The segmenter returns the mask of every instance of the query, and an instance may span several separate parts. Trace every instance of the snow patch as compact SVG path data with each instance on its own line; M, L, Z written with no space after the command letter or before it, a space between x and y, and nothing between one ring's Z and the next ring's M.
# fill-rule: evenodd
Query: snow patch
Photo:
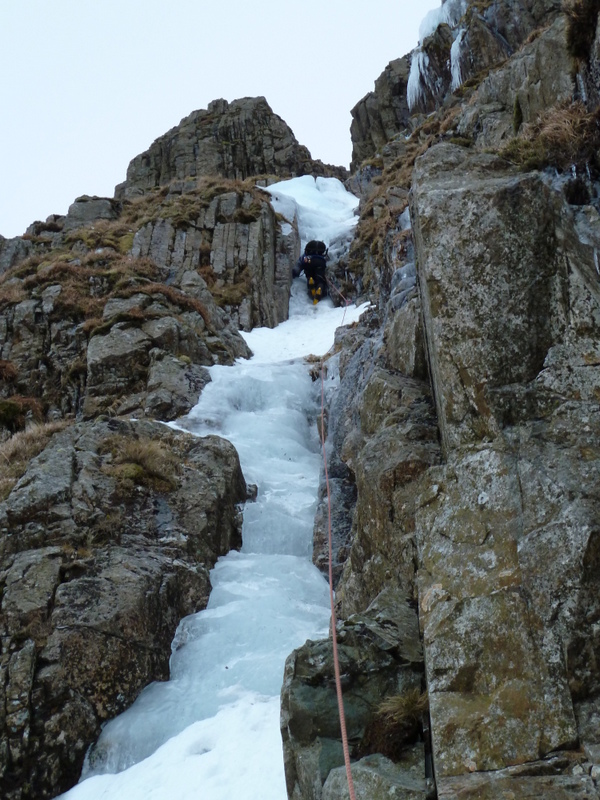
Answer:
M352 234L358 220L355 212L359 203L358 198L348 192L341 181L331 178L314 177L307 175L274 184L264 189L271 194L271 202L275 211L281 214L292 224L296 219L301 235L303 248L309 240L323 241L328 246L334 241Z
M438 26L442 24L447 24L452 28L456 27L462 17L466 13L467 7L467 0L447 0L440 8L429 11L422 21L419 28L419 40L421 42L429 36L434 33Z

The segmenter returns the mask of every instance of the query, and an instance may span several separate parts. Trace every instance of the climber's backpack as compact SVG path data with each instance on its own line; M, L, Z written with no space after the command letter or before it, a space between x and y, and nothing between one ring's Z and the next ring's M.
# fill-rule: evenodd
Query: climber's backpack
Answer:
M324 242L320 241L312 240L307 243L304 252L305 255L313 255L326 256L327 252L327 248Z

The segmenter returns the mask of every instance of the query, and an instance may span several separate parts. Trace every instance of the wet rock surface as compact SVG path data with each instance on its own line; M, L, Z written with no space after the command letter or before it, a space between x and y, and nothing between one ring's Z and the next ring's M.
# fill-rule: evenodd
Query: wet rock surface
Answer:
M195 438L151 422L114 421L77 424L55 435L0 506L1 583L2 587L0 678L2 729L0 741L0 784L4 798L50 798L72 786L78 778L86 750L99 733L101 723L125 709L149 681L167 679L172 637L181 618L204 607L210 591L209 570L219 556L241 545L241 516L238 505L246 499L246 487L233 446L217 437Z

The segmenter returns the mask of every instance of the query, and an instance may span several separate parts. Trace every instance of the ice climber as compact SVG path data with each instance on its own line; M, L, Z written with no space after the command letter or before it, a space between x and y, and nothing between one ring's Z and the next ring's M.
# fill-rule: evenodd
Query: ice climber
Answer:
M321 299L327 295L327 289L326 266L328 254L328 249L324 242L312 240L308 242L305 247L303 255L301 255L292 272L294 278L297 278L304 271L307 281L308 294L315 305Z

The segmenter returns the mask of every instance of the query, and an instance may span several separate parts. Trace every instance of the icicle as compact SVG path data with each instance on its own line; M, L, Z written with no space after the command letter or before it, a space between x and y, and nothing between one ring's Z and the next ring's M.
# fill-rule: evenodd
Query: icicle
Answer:
M599 261L598 252L596 248L594 248L594 260L595 266L597 273L600 278L600 265Z
M419 30L420 44L412 53L411 67L407 87L407 97L409 109L413 110L420 100L424 99L426 90L435 91L435 84L428 72L429 64L429 57L422 51L421 43L429 36L434 33L438 26L444 23L455 29L467 9L467 0L447 0L437 9L431 10L422 21ZM452 86L453 90L461 85L462 81L460 66L460 51L464 30L460 30L453 44L451 52Z
M454 91L462 85L463 79L461 63L462 49L462 45L467 29L461 28L451 47L451 63L452 85L452 91Z
M407 85L407 98L409 109L412 110L425 95L424 89L430 85L429 77L427 72L429 65L429 57L419 48L412 52L411 67Z
M580 72L577 72L576 78L579 91L582 102L586 105L588 101L588 97L583 77Z

